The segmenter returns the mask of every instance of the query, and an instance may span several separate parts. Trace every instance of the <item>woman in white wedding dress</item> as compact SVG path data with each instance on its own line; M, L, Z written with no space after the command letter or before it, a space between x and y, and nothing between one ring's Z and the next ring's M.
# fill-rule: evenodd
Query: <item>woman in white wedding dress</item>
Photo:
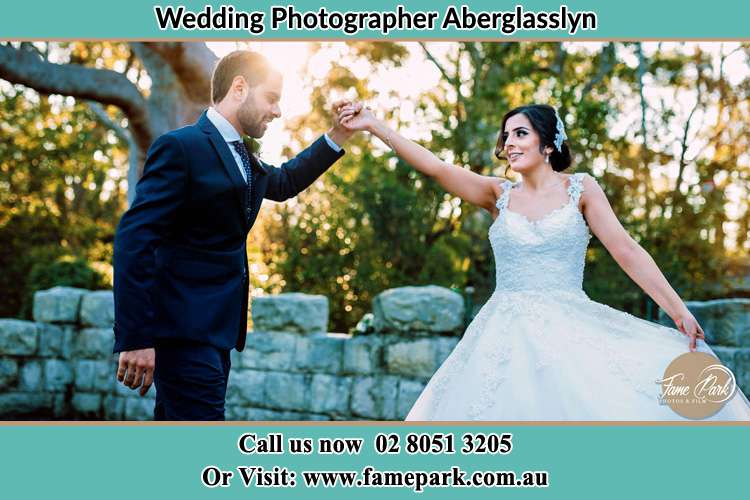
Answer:
M496 288L447 359L435 373L407 416L407 420L490 421L684 420L659 400L661 378L670 362L689 350L711 353L700 326L648 254L626 232L614 214L600 186L588 174L561 174L571 164L563 123L552 106L530 105L511 110L503 120L496 156L504 155L521 180L516 183L478 174L445 163L425 149L394 131L358 103L342 112L343 123L353 130L366 130L383 140L395 153L419 171L435 179L447 191L490 212L495 219L488 232L496 263ZM655 324L590 300L582 289L585 255L591 232L598 237L624 271L673 319L680 331ZM711 420L750 420L750 405L739 389Z

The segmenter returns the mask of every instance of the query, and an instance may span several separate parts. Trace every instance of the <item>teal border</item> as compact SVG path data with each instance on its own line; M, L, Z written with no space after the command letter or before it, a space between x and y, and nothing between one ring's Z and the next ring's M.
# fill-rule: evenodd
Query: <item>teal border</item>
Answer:
M563 4L573 11L592 11L597 13L598 27L597 31L580 31L573 36L561 31L522 31L510 36L494 32L471 30L394 31L386 38L395 40L460 39L509 40L578 39L644 39L659 40L682 39L750 39L750 29L747 21L750 17L750 2L735 0L711 4L670 0L631 0L627 2L610 2L587 0L549 1L468 0L460 3L442 0L424 1L379 1L356 3L344 0L264 2L244 0L226 1L184 0L105 2L90 0L70 0L65 2L14 2L3 6L0 18L0 39L8 40L23 39L108 39L180 39L249 40L258 39L311 40L384 39L379 33L365 31L351 37L338 31L295 31L266 29L262 36L254 36L246 31L200 30L160 31L153 10L155 5L183 6L197 12L209 4L216 8L222 5L232 6L237 10L266 12L266 20L271 5L292 5L297 11L316 11L321 7L342 12L367 10L392 11L400 3L406 5L409 11L426 10L439 11L441 20L448 5L466 5L473 11L509 11L521 4L525 10L540 11L558 10Z
M0 496L10 499L73 498L77 499L192 498L324 498L389 499L427 495L431 498L522 498L621 499L667 497L672 498L739 498L746 490L747 451L750 446L749 426L623 425L529 426L511 425L473 426L447 425L429 426L393 425L358 426L348 423L319 426L304 425L260 425L250 422L216 426L184 425L36 425L0 426L1 457ZM262 489L243 487L238 477L228 488L205 488L200 482L200 471L209 464L228 470L240 466L259 465L269 469L276 465L295 470L358 470L369 464L381 470L415 470L448 469L455 464L466 470L547 470L550 475L550 486L544 489L474 488L470 489L430 488L419 495L406 488L315 488ZM512 432L513 449L509 455L407 455L376 455L372 441L378 432L397 433L403 438L409 432L450 432L457 436L465 432ZM262 436L278 431L286 437L364 438L363 451L358 455L242 455L236 446L240 436L249 431Z

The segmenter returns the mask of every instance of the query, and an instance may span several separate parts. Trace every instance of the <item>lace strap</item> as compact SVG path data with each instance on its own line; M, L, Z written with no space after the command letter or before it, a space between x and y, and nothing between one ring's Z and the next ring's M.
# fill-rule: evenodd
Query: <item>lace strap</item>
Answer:
M568 193L573 203L578 206L580 199L580 197L584 190L583 179L584 173L577 173L570 176L569 181Z
M496 202L496 206L500 212L503 212L507 206L509 202L510 191L513 185L513 183L509 180L505 180L502 185L503 192Z

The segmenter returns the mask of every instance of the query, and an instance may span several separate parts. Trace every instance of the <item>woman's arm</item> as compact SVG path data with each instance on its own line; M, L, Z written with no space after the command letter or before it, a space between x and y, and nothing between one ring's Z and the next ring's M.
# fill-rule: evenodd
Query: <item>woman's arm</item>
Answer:
M358 111L351 107L342 112L342 124L353 130L366 130L379 138L384 142L401 158L417 170L436 180L440 186L452 194L464 200L487 210L494 215L497 210L495 204L501 189L497 178L481 175L460 167L448 164L420 145L404 137L392 129L384 122L374 117L370 110L364 108Z
M593 234L599 239L622 269L670 316L681 331L690 337L690 349L695 350L696 338L705 338L702 329L676 292L668 282L652 258L625 230L615 215L603 191L592 177L584 176L583 213Z

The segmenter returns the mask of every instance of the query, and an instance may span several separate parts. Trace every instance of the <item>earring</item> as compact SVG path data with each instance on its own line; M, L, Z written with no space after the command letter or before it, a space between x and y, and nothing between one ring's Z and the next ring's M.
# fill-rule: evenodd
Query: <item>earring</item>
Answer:
M549 163L549 156L550 156L549 154L545 154L545 163Z

